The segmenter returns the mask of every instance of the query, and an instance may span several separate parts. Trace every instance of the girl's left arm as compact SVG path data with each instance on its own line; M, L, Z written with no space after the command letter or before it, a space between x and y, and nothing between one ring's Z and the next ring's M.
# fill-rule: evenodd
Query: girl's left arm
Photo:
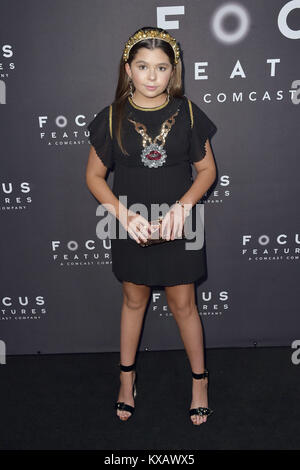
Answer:
M202 197L211 186L216 178L216 168L209 139L207 139L205 143L206 153L204 158L197 162L192 162L197 172L197 175L193 183L189 189L180 199L181 202L185 204L191 204L190 208L192 208Z
M168 240L173 239L180 233L181 235L185 217L192 210L192 208L202 197L211 186L216 178L216 168L209 140L207 138L205 145L206 152L205 157L198 161L193 162L197 172L197 175L193 183L187 192L180 197L181 202L186 205L187 213L181 205L174 204L171 209L164 218L162 224L162 230L163 236Z

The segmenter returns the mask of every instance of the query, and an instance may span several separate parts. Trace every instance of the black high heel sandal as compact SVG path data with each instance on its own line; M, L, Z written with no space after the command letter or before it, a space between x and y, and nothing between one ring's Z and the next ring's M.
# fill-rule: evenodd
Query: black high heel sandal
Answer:
M124 402L116 402L114 406L115 409L127 411L131 413L132 414L125 419L127 420L119 419L122 421L127 421L133 414L135 410L134 406L129 405ZM125 366L120 363L119 365L121 370L126 372L135 369L135 363L129 366ZM137 374L136 372L135 377L135 379L133 385L133 397L135 398L137 394L136 388ZM121 417L117 415L119 418Z
M196 407L198 408L193 408L189 410L189 414L190 416L194 415L207 416L207 417L213 413L213 410L209 408L203 407ZM200 374L197 374L193 372L192 373L193 378L197 379L201 379L207 377L208 377L208 370L206 369L205 368L204 373Z

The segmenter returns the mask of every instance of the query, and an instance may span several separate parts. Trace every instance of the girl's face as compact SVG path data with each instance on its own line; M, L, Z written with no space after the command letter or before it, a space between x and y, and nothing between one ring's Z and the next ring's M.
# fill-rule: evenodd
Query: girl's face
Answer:
M135 88L135 95L141 95L145 98L154 98L162 94L166 90L172 74L172 66L166 53L161 48L156 48L152 50L142 47L138 51L130 65L126 62L125 67L127 73L132 80Z

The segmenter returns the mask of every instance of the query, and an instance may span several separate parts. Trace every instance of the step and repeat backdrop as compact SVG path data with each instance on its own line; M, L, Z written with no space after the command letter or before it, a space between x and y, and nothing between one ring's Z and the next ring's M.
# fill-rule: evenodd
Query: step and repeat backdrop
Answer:
M196 284L197 307L203 323L206 348L291 345L299 336L299 195L300 1L263 0L228 2L209 0L204 1L86 0L51 0L22 2L1 0L1 77L0 81L1 107L1 285L0 339L6 347L6 355L119 351L122 284L112 274L110 240L100 240L96 234L98 202L86 186L85 172L89 151L89 137L86 126L98 111L113 101L117 82L119 61L127 38L142 26L157 26L168 30L178 41L183 53L184 93L206 113L219 129L211 141L217 168L217 180L201 200L204 210L207 276ZM184 349L175 319L167 304L164 287L153 288L146 314L140 350ZM106 179L111 188L114 175L112 171Z

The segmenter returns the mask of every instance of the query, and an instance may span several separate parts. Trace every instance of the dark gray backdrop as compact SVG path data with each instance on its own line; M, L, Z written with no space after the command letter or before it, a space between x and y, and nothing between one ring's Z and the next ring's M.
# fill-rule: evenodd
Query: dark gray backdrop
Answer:
M98 203L86 187L85 174L89 145L85 126L99 110L113 101L117 79L119 61L125 41L137 28L147 25L164 27L177 38L183 50L185 94L204 110L219 128L212 142L218 173L217 181L204 199L208 277L197 286L197 304L204 326L206 347L290 345L299 335L299 157L299 110L297 93L292 100L291 90L299 88L299 42L300 2L256 0L251 2L192 1L178 2L169 1L115 0L109 2L96 0L2 1L1 30L1 227L1 288L0 339L6 342L7 354L119 351L122 286L111 271L109 242L103 243L96 237L97 209ZM163 288L155 289L147 313L140 349L182 349L183 345L174 318L168 308ZM195 67L205 69L199 75L195 77ZM294 8L287 16L284 10L290 6ZM111 185L114 177L112 172L107 181Z

